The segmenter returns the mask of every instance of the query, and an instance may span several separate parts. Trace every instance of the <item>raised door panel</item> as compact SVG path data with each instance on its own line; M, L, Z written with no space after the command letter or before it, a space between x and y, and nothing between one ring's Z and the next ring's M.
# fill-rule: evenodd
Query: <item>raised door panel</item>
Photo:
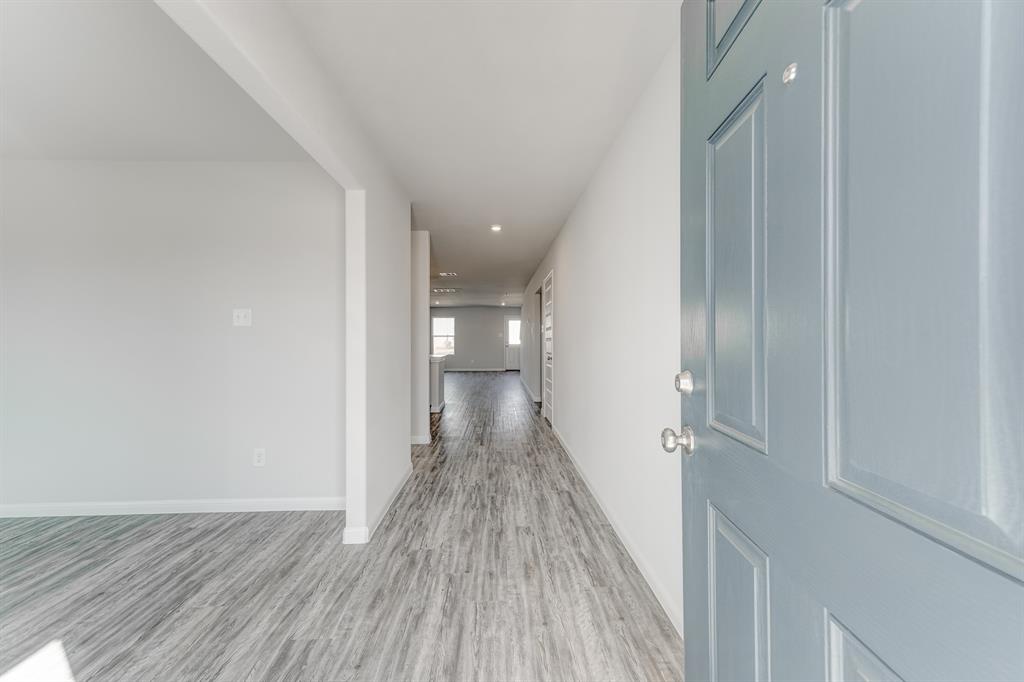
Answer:
M828 682L902 682L902 679L865 645L836 620L829 615L827 626L828 630Z
M711 4L713 16L713 39L716 46L720 44L730 26L743 6L745 0L714 0Z
M739 35L759 4L761 0L707 0L706 25L706 76L710 79L715 70Z
M766 161L763 81L751 91L710 137L707 147L707 233L708 377L709 420L712 427L757 450L766 451L765 320Z
M1018 492L1024 473L1024 418L1020 413L1024 367L1020 346L1024 278L1011 260L1022 247L1020 220L1009 217L1009 202L1021 202L998 184L1009 179L996 176L999 152L992 143L994 65L1011 46L993 37L993 2L950 2L929 15L929 40L906 43L906 31L919 17L917 3L835 2L827 8L828 198L827 328L829 363L827 395L829 406L828 479L830 486L936 539L1011 574L1024 577L1024 502ZM941 73L941 78L921 78L921 73Z
M759 547L715 507L708 504L709 524L708 555L711 679L724 682L738 680L757 682L769 679L768 598L768 558Z

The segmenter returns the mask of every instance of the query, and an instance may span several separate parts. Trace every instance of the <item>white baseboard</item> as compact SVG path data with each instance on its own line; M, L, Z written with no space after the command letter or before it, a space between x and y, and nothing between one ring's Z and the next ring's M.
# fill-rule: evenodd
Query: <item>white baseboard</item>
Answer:
M445 372L503 372L508 371L504 368L446 368Z
M388 500L379 516L373 524L370 533L370 538L375 533L383 519L385 518L402 490L410 479L413 472L411 461L407 470L391 493Z
M541 402L540 398L534 394L530 388L527 384L521 372L520 374L520 378L522 386L533 402Z
M368 526L352 527L346 527L343 532L343 544L364 544L368 543L387 514L412 474L413 470L410 462L409 467L392 492L382 511L374 523L372 529Z
M231 512L301 511L316 510L345 510L345 497L302 497L298 498L244 498L190 499L135 501L101 502L39 503L0 504L0 517L92 516Z
M421 436L417 436L415 435L411 437L411 445L426 445L431 443L431 439L429 435Z
M359 527L347 527L343 529L343 534L342 538L343 544L364 544L368 542L369 538L369 529L365 526Z
M615 517L611 514L598 495L577 459L573 454L558 430L552 427L552 431L560 444L566 452L587 488L606 517L630 556L638 568L681 637L683 636L683 619L682 604L673 604L669 598L669 593L660 582L654 576L647 563L632 544Z

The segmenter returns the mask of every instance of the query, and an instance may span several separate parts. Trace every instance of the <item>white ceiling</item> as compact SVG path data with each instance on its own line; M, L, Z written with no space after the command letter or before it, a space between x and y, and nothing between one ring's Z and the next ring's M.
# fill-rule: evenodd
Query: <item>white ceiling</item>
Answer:
M518 304L521 292L679 30L678 0L566 1L534 2L392 0L388 2L288 0L288 5L312 47L355 108L372 138L413 200L414 226L432 232L432 272L455 271L458 279L434 279L434 286L463 288L459 295L432 296L449 304L496 304L510 291L509 304ZM505 228L495 235L487 227L496 222Z
M0 153L4 158L142 160L301 160L309 156L154 3L139 1L0 0Z
M441 0L340 1L286 0L301 30L358 113L370 135L412 198L414 227L432 232L432 272L455 271L459 278L435 279L433 285L460 288L458 295L431 295L443 305L520 303L521 292L678 31L678 0L535 1ZM5 158L141 160L305 160L307 154L153 3L133 0L0 0L0 154ZM493 222L504 225L500 234L487 229Z

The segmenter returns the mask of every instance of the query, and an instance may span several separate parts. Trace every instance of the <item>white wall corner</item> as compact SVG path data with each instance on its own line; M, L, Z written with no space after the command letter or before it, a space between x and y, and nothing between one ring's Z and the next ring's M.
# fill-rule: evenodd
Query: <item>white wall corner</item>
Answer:
M405 473L401 476L397 484L391 493L379 516L373 524L367 538L367 543L377 531L383 521L387 516L395 502L413 474L413 468L410 460L408 468Z
M352 526L347 523L343 533L343 544L367 544L380 526L382 522L387 516L398 497L413 473L412 464L401 478L398 484L392 492L378 519L374 523L372 527L366 526Z
M520 381L522 386L533 402L537 403L542 400L533 392L528 384L524 375L521 368L520 373Z
M342 538L343 544L366 544L369 540L369 529L365 526L355 527L347 526L344 528Z
M412 436L412 444L422 444L429 443L430 396L429 391L430 311L430 233L426 231L411 231L411 434L428 434L428 436Z
M346 193L345 256L345 360L346 488L347 506L346 529L366 529L367 524L367 309L366 224L366 191L349 189Z

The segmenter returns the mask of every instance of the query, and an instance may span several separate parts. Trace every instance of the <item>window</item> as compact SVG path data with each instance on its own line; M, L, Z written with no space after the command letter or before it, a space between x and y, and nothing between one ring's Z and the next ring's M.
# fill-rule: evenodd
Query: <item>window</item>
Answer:
M455 319L451 317L436 317L432 319L432 344L433 354L438 355L454 355L455 325Z
M521 342L520 338L521 324L521 319L507 319L507 332L506 336L508 345L518 346Z

